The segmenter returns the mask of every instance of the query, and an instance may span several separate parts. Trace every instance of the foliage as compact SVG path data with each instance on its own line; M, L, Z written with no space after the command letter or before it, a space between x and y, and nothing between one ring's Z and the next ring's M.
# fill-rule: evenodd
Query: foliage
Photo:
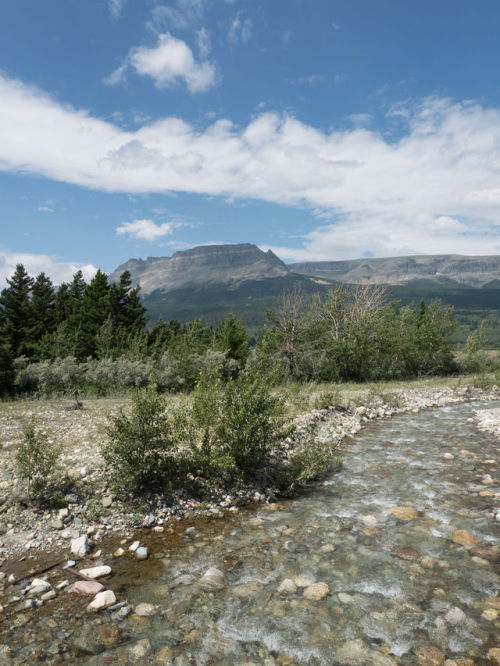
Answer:
M0 397L12 394L14 387L14 383L15 375L13 357L8 342L5 340L0 340Z
M263 362L278 362L291 379L337 382L342 381L362 381L449 373L455 369L452 353L451 337L456 326L452 308L435 299L428 306L423 302L418 309L413 304L399 308L396 303L387 303L384 289L377 286L356 285L351 287L338 285L321 298L318 294L306 303L302 294L296 291L284 296L281 307L277 313L269 313L269 326L256 347Z
M210 371L201 375L193 393L192 407L185 420L185 433L202 471L231 479L238 478L247 479L265 476L266 469L280 449L284 440L293 430L283 417L283 401L277 396L272 394L265 377L260 372L248 371L241 372L236 379L229 379L225 384L216 372Z
M129 415L122 408L116 415L110 416L110 421L106 428L108 440L103 448L102 453L110 480L119 491L131 493L168 487L178 478L182 468L182 460L178 450L173 419L166 413L166 405L162 396L150 390L135 392L132 401L132 407Z
M49 438L48 434L36 427L35 423L32 421L24 425L23 432L23 438L17 448L15 459L16 468L21 478L27 480L28 488L28 497L30 500L32 487L37 493L45 489L56 470L56 463L63 447Z

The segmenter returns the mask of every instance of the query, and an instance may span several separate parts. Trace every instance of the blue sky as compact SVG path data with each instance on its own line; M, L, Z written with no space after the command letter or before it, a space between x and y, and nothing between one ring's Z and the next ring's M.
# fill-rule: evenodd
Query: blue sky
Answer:
M0 281L21 261L33 274L45 269L56 282L68 279L78 267L90 276L97 266L108 272L131 257L159 256L207 242L253 242L289 261L444 253L500 254L500 39L500 7L497 0L430 0L108 0L2 0L0 16Z

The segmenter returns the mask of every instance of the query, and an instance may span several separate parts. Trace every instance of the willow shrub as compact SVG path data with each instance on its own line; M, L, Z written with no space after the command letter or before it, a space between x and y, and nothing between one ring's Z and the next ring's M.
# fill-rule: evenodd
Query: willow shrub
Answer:
M102 453L111 484L118 490L126 494L135 494L145 491L161 489L167 489L181 477L184 465L183 457L179 454L174 419L167 413L165 399L153 390L136 391L132 398L132 407L129 414L123 408L109 418L109 422L105 428L108 438L102 449Z

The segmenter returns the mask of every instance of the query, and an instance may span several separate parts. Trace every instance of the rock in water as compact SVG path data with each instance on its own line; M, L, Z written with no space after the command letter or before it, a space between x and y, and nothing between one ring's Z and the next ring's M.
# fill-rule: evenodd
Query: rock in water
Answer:
M421 666L442 666L445 661L445 656L439 649L434 646L427 646L419 649L418 654L417 652L418 664Z
M318 582L311 585L305 588L303 595L305 599L312 600L321 600L330 593L330 589L328 585L322 582Z
M293 580L289 579L284 579L281 583L278 588L278 593L284 595L289 595L297 593L297 587Z
M136 549L135 553L138 560L145 560L148 558L149 554L148 550L145 546L141 546Z
M87 607L87 611L98 611L110 607L116 603L116 597L114 593L110 590L106 590L97 594L91 603Z
M96 581L89 581L81 580L74 583L68 591L68 593L84 595L95 595L104 590L104 586L100 583Z
M452 536L452 541L457 544L469 547L482 543L480 539L470 532L466 530L456 530Z
M226 585L226 579L223 573L219 570L217 568L211 567L205 573L198 582L201 587L207 590L216 590L223 589Z
M112 570L108 565L101 565L103 566L98 566L84 569L80 570L80 574L92 579L96 579L110 574Z

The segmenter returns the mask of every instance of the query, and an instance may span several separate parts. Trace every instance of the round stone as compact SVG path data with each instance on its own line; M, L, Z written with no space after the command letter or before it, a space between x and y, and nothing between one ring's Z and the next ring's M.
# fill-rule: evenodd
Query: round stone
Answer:
M315 583L305 588L303 596L307 599L316 601L322 599L327 596L330 592L330 588L327 584L323 582L318 582L320 583Z

